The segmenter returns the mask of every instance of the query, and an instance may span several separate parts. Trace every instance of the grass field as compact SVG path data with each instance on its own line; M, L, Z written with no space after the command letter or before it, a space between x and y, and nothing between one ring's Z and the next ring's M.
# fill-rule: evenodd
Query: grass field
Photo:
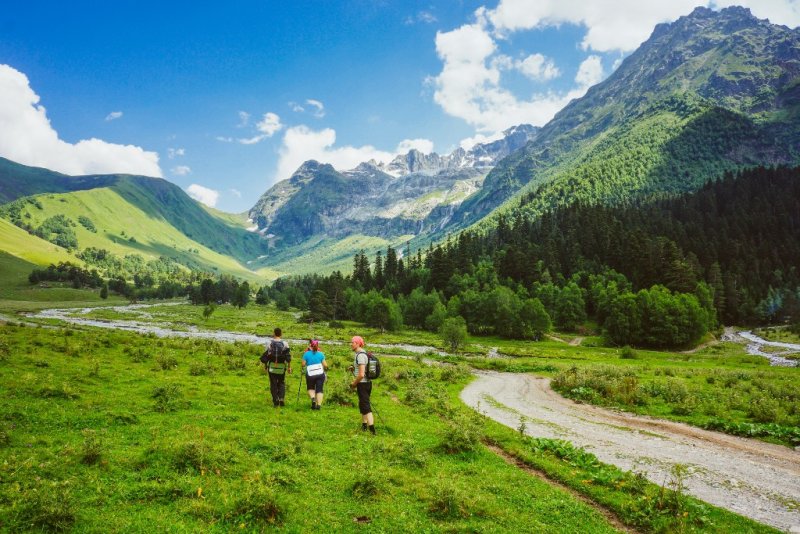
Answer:
M361 433L353 395L346 390L346 367L352 356L346 347L324 347L332 366L323 410L312 413L305 400L296 403L298 376L289 376L287 407L275 410L267 400L266 377L256 363L259 347L192 340L160 339L113 331L0 326L0 530L108 532L153 531L320 531L508 532L610 532L615 530L603 514L560 489L505 462L481 444L490 440L579 491L632 526L650 531L772 532L767 528L598 463L579 450L567 451L562 443L528 439L488 421L461 406L456 394L470 376L463 365L436 369L413 360L384 359L384 372L373 395L379 435Z

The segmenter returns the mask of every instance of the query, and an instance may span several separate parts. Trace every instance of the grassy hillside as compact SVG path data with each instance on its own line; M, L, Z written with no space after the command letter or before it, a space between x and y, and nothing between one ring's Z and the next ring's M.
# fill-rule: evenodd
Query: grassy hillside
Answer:
M354 254L363 249L372 257L378 250L386 250L387 246L399 247L404 245L407 239L413 236L402 236L395 240L390 241L379 237L359 235L355 234L344 238L340 240L316 236L295 247L284 249L276 254L270 254L261 261L268 266L256 271L267 279L275 272L289 273L293 275L314 274L329 274L337 269L347 275L352 271Z
M34 197L39 203L25 203L20 212L20 218L35 229L45 220L56 215L64 215L76 223L73 229L77 237L79 250L91 247L106 249L117 255L139 254L148 259L154 259L164 255L192 268L230 274L254 282L263 283L264 279L240 264L233 258L217 252L193 240L173 226L169 221L141 209L126 198L132 195L131 187L122 192L115 187L105 187L88 190L65 193L44 194ZM0 241L0 250L19 255L32 242L46 243L14 226L16 240L4 239ZM55 261L77 261L65 250L47 243L48 257ZM81 216L91 221L95 231L91 231L78 221ZM3 224L11 228L10 222L3 220Z

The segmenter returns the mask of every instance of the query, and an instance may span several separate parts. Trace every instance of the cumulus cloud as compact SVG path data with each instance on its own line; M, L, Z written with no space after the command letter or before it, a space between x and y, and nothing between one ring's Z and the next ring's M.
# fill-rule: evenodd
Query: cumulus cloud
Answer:
M417 138L419 139L407 139L400 142L396 150L396 154L405 154L414 149L426 154L431 154L434 150L434 145L432 141L425 139Z
M196 184L192 184L186 188L187 194L192 198L210 207L214 207L218 201L219 195L218 191Z
M380 150L370 145L365 145L360 147L348 146L335 147L336 131L330 128L325 128L321 130L313 130L304 125L299 125L286 130L279 153L279 159L275 176L276 181L288 178L307 160L316 160L322 163L327 163L339 170L346 170L354 168L360 163L372 160L387 163L398 155L407 153L410 149L414 148L429 154L433 149L433 143L426 139L407 139L400 142L394 152Z
M468 24L450 32L438 32L436 38L436 50L443 63L443 68L440 74L430 80L434 87L434 100L447 114L463 119L476 128L478 134L490 137L515 124L528 123L535 125L543 125L571 100L583 95L590 85L602 79L602 66L598 56L589 56L579 68L575 88L564 93L549 92L538 94L527 100L522 100L501 84L501 71L511 67L534 69L539 63L538 72L542 77L554 75L556 67L543 56L532 55L517 65L512 65L509 58L497 53L498 47L491 33L480 21L475 24ZM467 144L484 141L477 137L463 141Z
M113 120L121 118L123 116L123 112L121 111L114 111L110 113L105 117L105 121L113 121Z
M94 138L80 141L74 144L61 140L47 117L45 107L39 104L40 98L33 90L26 75L8 65L0 65L0 155L22 164L43 167L71 175L115 173L126 173L162 177L162 172L158 164L159 158L157 153L144 150L138 146L113 144Z
M236 140L241 144L249 145L254 144L271 137L277 132L281 130L283 126L278 115L272 112L264 113L263 119L256 124L256 130L261 133L249 138L241 138Z
M185 155L185 149L183 148L168 148L167 150L167 154L169 159L173 159L177 157L181 157Z
M184 165L181 165L174 167L170 170L173 175L181 176L185 176L191 173L191 168L188 166Z
M530 79L540 81L547 81L555 78L559 76L560 72L552 60L547 58L541 54L537 53L530 55L523 60L516 62L515 67Z
M638 0L595 0L588 2L577 0L500 0L496 9L490 10L482 7L477 13L480 20L491 23L497 36L518 31L555 26L566 23L582 26L587 30L580 46L599 52L618 51L632 51L648 38L656 24L671 21L689 13L698 5L716 8L738 5L749 7L756 17L769 18L771 22L796 27L800 22L800 3L796 0L671 0L667 2L642 2Z

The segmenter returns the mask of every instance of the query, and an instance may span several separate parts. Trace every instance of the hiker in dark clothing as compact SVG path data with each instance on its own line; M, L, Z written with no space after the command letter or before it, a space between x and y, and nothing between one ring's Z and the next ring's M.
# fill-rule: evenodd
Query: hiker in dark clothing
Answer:
M370 399L372 388L372 383L367 376L366 369L369 360L366 351L364 350L365 342L361 336L354 336L351 341L351 348L355 354L354 364L350 368L354 376L354 380L350 385L351 389L355 389L358 393L359 405L359 410L362 416L362 430L366 432L367 428L374 436L375 429L373 416Z
M286 372L291 373L291 358L288 343L281 339L282 332L280 328L275 328L273 338L269 343L266 350L267 360L265 366L269 376L270 384L270 391L274 407L284 406L286 386L285 384Z

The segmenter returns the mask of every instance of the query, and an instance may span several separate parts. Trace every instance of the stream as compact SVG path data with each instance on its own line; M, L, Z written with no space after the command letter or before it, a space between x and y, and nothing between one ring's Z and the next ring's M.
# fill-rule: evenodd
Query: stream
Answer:
M144 318L153 318L144 309L156 306L178 305L182 303L166 303L164 304L138 304L109 307L93 307L78 309L48 309L26 316L32 319L53 319L76 325L127 331L142 334L150 334L160 337L211 339L218 341L231 343L238 342L265 345L270 341L272 337L221 330L202 330L194 326L187 326L183 331L134 320L104 320L80 317L98 309L109 309L120 313L133 312ZM370 347L381 349L394 349L419 354L434 353L442 356L448 354L432 346L401 344L381 344L369 343ZM286 339L290 344L307 345L308 339ZM348 345L349 341L321 340L325 343L333 345Z
M110 309L122 313L133 312L146 319L153 318L144 310L150 307L176 305L181 303L161 303L159 304L138 304L110 307L92 307L80 309L48 309L26 316L36 319L54 319L77 325L128 331L144 334L152 334L158 337L170 337L211 339L224 342L240 342L263 345L269 341L270 337L220 330L201 330L194 326L188 326L184 331L133 320L102 320L80 317L98 309ZM794 367L800 365L800 361L785 357L786 355L800 352L800 344L796 344L766 341L749 331L736 332L730 327L722 337L722 341L748 342L746 349L749 354L767 358L772 366ZM370 344L370 346L381 349L398 349L417 354L434 353L438 355L448 355L435 347L403 344ZM779 347L787 350L777 353L771 353L761 350L765 346ZM336 345L347 344L347 341L322 340L329 344ZM290 343L305 344L307 339L287 339ZM493 348L487 357L498 357L497 349Z

